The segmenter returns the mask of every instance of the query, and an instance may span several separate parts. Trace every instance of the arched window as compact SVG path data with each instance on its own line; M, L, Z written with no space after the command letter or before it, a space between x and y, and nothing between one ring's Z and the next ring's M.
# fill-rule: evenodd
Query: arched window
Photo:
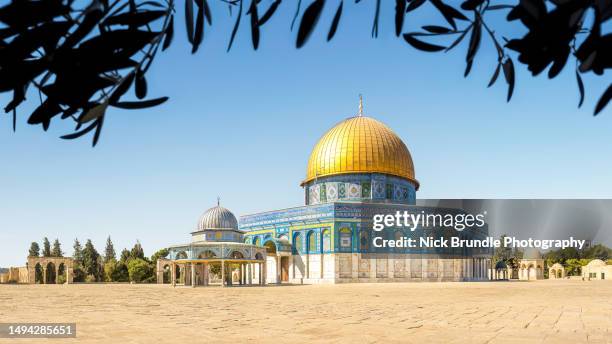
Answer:
M322 236L322 251L325 252L330 252L331 250L331 240L330 231L329 229L325 229L322 233L321 238Z
M365 252L369 250L369 245L370 241L369 238L369 234L367 230L362 230L360 233L360 248L361 252Z
M276 247L275 243L271 240L269 240L264 243L264 247L266 247L266 252L267 250L268 255L275 255L276 253Z
M237 251L233 251L230 255L229 259L230 258L235 259L243 259L244 257L244 256L241 252Z
M302 236L299 232L294 235L293 245L294 253L298 254L303 251L302 240Z
M343 248L351 248L352 246L352 233L351 229L347 227L344 227L339 230L340 247Z
M310 231L308 235L308 253L315 253L318 251L317 248L317 244L316 235L314 231Z
M213 258L217 256L216 255L213 251L209 250L207 250L199 254L198 258L201 259Z

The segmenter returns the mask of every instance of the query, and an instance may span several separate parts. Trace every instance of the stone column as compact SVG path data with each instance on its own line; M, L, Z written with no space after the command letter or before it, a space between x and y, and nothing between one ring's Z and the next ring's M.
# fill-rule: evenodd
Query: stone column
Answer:
M161 266L159 258L155 263L156 269L156 274L157 284L163 284L163 280L164 272L163 266Z
M208 263L204 263L203 266L203 284L204 286L208 286L209 282L209 265Z
M196 270L195 272L196 267L194 263L191 263L191 286L195 288L196 286Z
M41 284L46 284L47 274L47 267L42 267L43 273L43 278L41 282Z
M59 279L59 263L55 268L56 284L60 284ZM64 266L64 270L66 270L65 268Z
M253 266L250 262L247 266L248 282L247 284L252 285L252 276Z
M72 284L73 282L74 274L74 270L72 265L69 265L69 266L66 271L66 283L68 284Z
M265 263L261 263L263 268L262 271L262 285L265 285L267 282L267 265Z
M282 257L278 256L276 258L277 271L276 272L276 283L280 284L281 282L281 269L282 271L281 264L281 258Z
M262 263L258 263L258 279L259 285L263 285L263 274Z
M171 267L171 284L174 288L176 285L176 265L173 261Z
M225 287L225 278L226 280L225 271L225 265L223 260L221 263L221 277L222 287Z

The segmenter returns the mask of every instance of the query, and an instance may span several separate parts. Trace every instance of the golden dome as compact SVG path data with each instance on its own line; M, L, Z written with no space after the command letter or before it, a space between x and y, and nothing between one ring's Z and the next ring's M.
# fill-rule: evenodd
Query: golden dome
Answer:
M383 173L406 179L415 184L417 190L419 185L416 180L412 158L406 146L402 141L392 130L382 123L372 118L363 116L355 116L341 122L324 134L315 146L310 156L307 169L307 176L302 185L316 178L334 175L352 173Z

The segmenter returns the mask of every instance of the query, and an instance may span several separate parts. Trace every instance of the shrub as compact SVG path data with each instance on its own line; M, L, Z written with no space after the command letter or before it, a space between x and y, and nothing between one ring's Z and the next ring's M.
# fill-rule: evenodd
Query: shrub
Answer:
M142 259L137 258L135 259L131 259L128 263L128 268L129 278L131 282L140 283L145 281L150 278L153 274L153 268L149 263Z

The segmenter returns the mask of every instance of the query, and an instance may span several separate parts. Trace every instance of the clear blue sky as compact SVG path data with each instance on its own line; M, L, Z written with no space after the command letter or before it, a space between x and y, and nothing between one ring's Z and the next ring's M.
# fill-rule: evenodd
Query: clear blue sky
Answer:
M0 266L23 265L30 242L59 238L65 251L71 255L73 240L91 238L100 252L107 236L111 235L118 252L140 240L148 254L169 244L186 242L200 214L215 203L219 194L222 204L239 214L303 205L303 190L299 187L312 146L327 129L357 111L358 94L364 94L365 113L386 123L400 135L411 151L421 186L417 198L609 198L612 194L612 107L594 119L591 110L607 84L602 78L585 77L587 96L584 109L577 110L578 95L573 68L566 68L560 77L550 82L544 75L532 79L523 66L517 66L517 88L510 104L505 101L506 88L502 78L491 90L486 88L496 60L486 37L470 78L463 79L465 45L449 54L428 54L416 51L393 35L392 6L383 9L379 39L370 39L373 1L355 5L348 0L337 36L330 44L324 39L336 5L328 7L309 43L301 50L294 49L295 33L288 30L295 6L288 1L263 29L260 50L252 51L248 21L243 21L232 52L225 52L233 21L227 17L226 7L213 7L215 28L208 29L202 50L191 56L185 39L182 7L178 11L175 43L168 52L161 54L149 74L150 96L170 95L170 101L157 108L139 111L112 110L107 117L100 144L91 149L91 137L71 142L57 138L71 130L67 123L54 121L49 132L26 124L27 114L38 99L33 93L28 104L21 108L17 132L12 134L10 116L0 116ZM404 32L411 31L424 24L441 23L441 19L429 12L408 18ZM495 20L490 24L513 33L506 23ZM0 95L1 102L6 103L8 95Z

